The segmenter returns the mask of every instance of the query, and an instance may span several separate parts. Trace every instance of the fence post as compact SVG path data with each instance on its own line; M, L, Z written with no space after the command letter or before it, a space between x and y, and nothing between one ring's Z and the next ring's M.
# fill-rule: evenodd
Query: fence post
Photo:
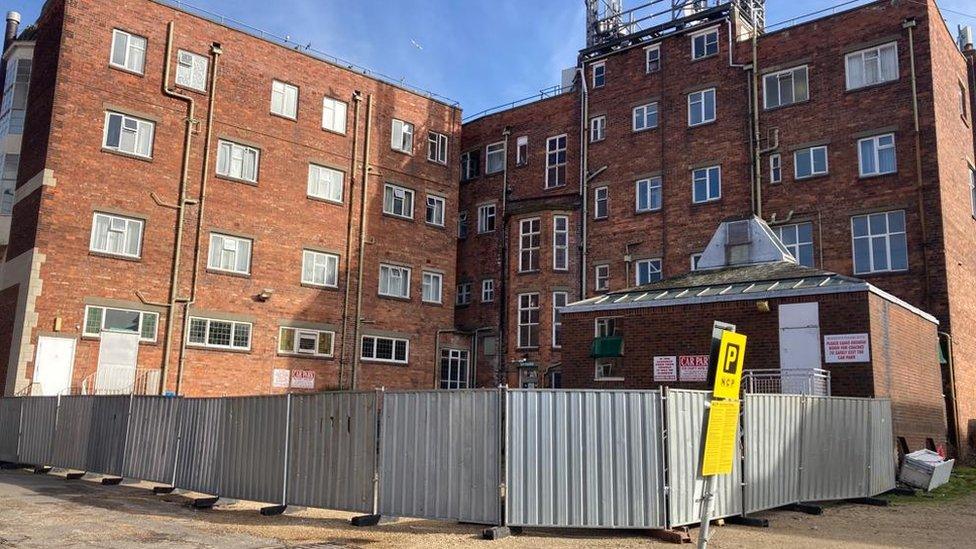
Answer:
M385 407L380 405L385 391L385 386L375 390L374 408L375 412L376 430L376 445L377 451L373 457L373 496L372 515L379 515L380 481L381 470L380 469L380 455L382 451L382 433L383 421L382 417L385 412Z
M288 393L286 396L285 433L284 442L284 455L282 500L280 505L287 506L287 493L290 461L289 462L290 450L290 435L292 398L292 394Z
M176 402L174 416L174 425L176 432L176 439L174 447L173 465L173 469L171 485L175 490L179 464L179 455L181 450L183 429L182 431L182 422L183 402L182 397L177 397L162 397L165 398L173 398Z
M804 459L804 442L807 420L807 406L810 395L800 395L801 402L800 409L800 415L798 455L797 494L797 501L794 503L800 503L803 499L803 481Z
M499 471L499 493L500 515L499 526L507 526L507 499L508 495L507 474L507 436L508 432L507 425L507 413L508 391L507 385L498 387L499 395L499 409L498 416L499 435L498 439Z

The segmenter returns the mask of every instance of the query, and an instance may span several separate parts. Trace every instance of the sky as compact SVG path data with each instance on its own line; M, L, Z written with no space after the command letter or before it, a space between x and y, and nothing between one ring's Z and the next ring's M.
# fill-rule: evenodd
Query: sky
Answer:
M531 96L559 83L562 69L575 65L577 51L585 45L585 13L583 0L274 0L189 0L187 4L202 8L312 47L460 103L466 116L507 102ZM767 26L836 6L846 0L767 0ZM958 24L976 25L976 0L937 0L954 36ZM6 0L5 9L21 12L24 25L36 20L44 0ZM625 9L644 2L640 0L624 0Z

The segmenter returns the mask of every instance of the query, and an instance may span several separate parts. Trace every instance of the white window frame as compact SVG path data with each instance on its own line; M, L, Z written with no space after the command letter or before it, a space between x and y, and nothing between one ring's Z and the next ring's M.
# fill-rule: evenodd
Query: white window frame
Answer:
M330 330L324 330L305 328L284 325L279 327L276 354L280 356L295 356L315 358L329 358L334 357L335 343L335 332ZM301 340L312 336L315 340L315 347L314 351L303 350L301 347ZM288 350L283 349L283 344L285 340L284 333L287 330L293 331L292 342L293 342L292 349ZM329 348L327 352L322 352L320 345L322 335L329 335Z
M907 217L903 209L883 212L876 212L868 214L851 216L852 257L853 273L857 275L864 275L891 272L907 272L910 268L907 239ZM892 269L892 247L891 242L892 236L903 235L905 240L905 253L906 265L904 269ZM856 242L860 239L866 239L868 243L868 256L869 270L858 269L856 253ZM874 238L884 238L886 258L888 264L886 268L877 268L874 264ZM876 215L885 215L886 232L877 234L871 233L870 217ZM859 218L864 218L868 231L866 235L859 236L855 235L854 221ZM903 231L890 231L891 219L892 214L901 214Z
M815 254L813 235L813 227L811 221L801 222L782 225L776 225L771 227L774 233L783 245L799 263L801 256L800 251L804 248L809 247L811 257L814 264L806 265L809 267L815 267ZM800 228L805 225L810 225L810 241L801 241L800 236ZM791 232L793 237L793 243L787 243L784 239L784 233Z
M829 153L827 145L821 145L801 149L794 151L794 180L802 180L829 174ZM803 155L809 155L809 163L811 172L809 174L801 175L799 170L800 164L800 157ZM815 155L821 151L823 154L823 161L824 165L822 170L817 170L815 159Z
M898 172L897 151L897 141L894 133L890 132L859 139L857 142L857 147L859 170L859 177L872 177L897 173ZM886 150L890 149L894 157L894 168L890 171L881 171L880 152L882 149ZM872 142L872 160L874 164L874 170L869 172L864 171L864 160L862 146L866 142ZM891 137L891 144L883 147L880 146L880 140L887 137Z
M589 138L591 143L601 141L606 138L606 130L607 118L604 114L599 116L595 116L590 119L590 125Z
M209 58L190 51L179 49L177 53L175 82L178 86L206 93L209 75Z
M638 286L655 283L659 281L663 278L662 261L660 258L650 258L635 261L634 265L635 285ZM643 265L648 265L648 273L651 277L655 272L659 277L655 280L649 280L645 282L641 282L641 269Z
M605 87L606 82L606 69L605 62L601 61L593 64L591 67L591 86L593 89ZM597 73L599 68L599 74Z
M717 88L713 87L688 93L688 127L695 127L705 125L713 122L717 120ZM706 96L711 94L713 107L710 118L706 110ZM701 116L701 120L697 122L693 122L693 113L697 113Z
M566 185L567 148L568 142L567 133L547 138L546 145L546 165L545 188L548 189L560 187ZM560 147L560 140L563 141ZM551 176L555 173L555 177Z
M344 179L345 173L340 170L326 166L313 163L309 163L307 186L307 196L339 204L343 203L344 191ZM318 192L323 189L324 187L324 192Z
M645 104L632 108L632 132L638 132L645 131L657 128L659 121L659 110L657 101Z
M440 196L427 194L426 197L425 222L430 225L441 227L445 227L446 203L446 199ZM432 207L434 213L432 220L431 216Z
M526 293L518 294L517 299L517 324L518 328L517 339L517 347L520 349L534 349L539 348L540 310L540 294L537 292ZM529 330L528 338L530 341L523 341L523 327ZM535 343L531 341L531 331L535 329ZM526 313L527 317L523 320L523 313Z
M487 145L485 149L485 174L488 175L504 172L506 167L506 145L504 141L492 143ZM497 165L494 170L492 169L493 159Z
M528 158L528 136L519 136L516 141L516 166L523 166L527 164Z
M338 288L339 255L331 253L307 249L303 249L302 260L301 283L307 285L321 287L334 288ZM317 276L317 269L322 268L322 281L316 280ZM311 262L311 279L306 276L308 263Z
M389 183L384 184L383 213L392 216L405 219L413 219L414 215L415 192L411 189ZM392 199L388 204L387 199L388 191L392 192ZM397 212L396 204L398 200L401 202L400 212Z
M478 206L478 224L477 228L478 234L486 234L494 231L496 227L496 203L489 203L487 204L482 204ZM490 229L488 222L490 218L491 224Z
M465 151L461 156L461 181L468 181L477 177L480 175L480 149Z
M465 306L470 304L472 299L472 282L462 282L457 284L457 288L455 304L458 306Z
M187 332L187 346L199 348L204 348L224 350L251 351L253 336L253 324L249 322L231 320L196 316L191 316L189 324L190 328ZM217 322L222 323L227 323L231 325L230 340L230 344L228 345L210 343L209 338L212 324ZM204 342L195 342L190 340L192 333L192 328L194 321L200 321L205 322ZM246 347L234 345L236 335L239 326L247 326L248 342Z
M782 162L780 153L774 153L769 156L770 184L782 183Z
M540 270L541 242L541 217L534 217L519 220L519 259L518 268L520 273L531 272L535 272Z
M722 174L721 165L716 166L710 166L698 168L692 170L692 191L693 203L700 204L717 201L721 199L722 195ZM697 196L695 190L695 183L698 177L696 176L701 172L705 172L706 195L703 199ZM712 196L710 183L713 170L717 173L718 189L718 195Z
M272 84L270 110L272 114L293 120L297 119L299 96L299 87L280 80L273 79ZM276 107L276 99L279 104Z
M768 110L787 106L808 101L809 99L809 68L806 64L763 75L763 89L764 109ZM784 102L781 91L781 87L786 79L789 79L792 98L790 102ZM797 92L797 77L801 74L806 85L798 88L806 93L803 97L798 97ZM771 83L776 85L776 94L777 102L774 104L771 103L772 94L770 92Z
M115 28L112 33L111 41L109 65L122 70L138 74L144 74L148 45L148 38ZM114 61L116 50L116 35L121 35L126 37L125 54L125 61L120 64ZM130 67L131 50L141 51L140 56L139 68ZM141 46L137 46L133 44L134 38L137 43L141 39Z
M444 165L447 165L448 153L448 137L444 134L432 131L428 131L428 147L427 158L429 161Z
M661 70L662 63L660 47L660 43L650 46L645 48L645 74L650 74ZM651 53L656 53L656 59L652 62L656 62L657 66L656 68L651 68L652 61L651 57Z
M900 77L897 40L856 51L846 54L844 63L846 88L849 91L897 81ZM894 76L886 78L882 70L882 50L894 49ZM876 62L878 80L869 82L866 77L866 67L869 62ZM859 82L854 81L851 69L851 62L860 62L861 66L860 72L863 81ZM872 60L867 58L873 55Z
M552 299L551 304L552 308L551 331L551 347L555 349L561 348L562 346L557 335L561 330L562 326L561 315L558 310L558 308L567 306L569 301L568 292L564 291L554 291L551 295ZM563 304L557 306L558 296L561 296Z
M718 55L719 51L719 31L716 26L711 28L696 32L690 35L691 41L691 54L692 60L698 60L713 56ZM698 42L699 37L702 39L702 47L705 51L699 51ZM713 45L715 51L709 52L709 45ZM710 35L714 35L714 40L710 40Z
M659 175L653 177L637 180L635 184L635 212L640 213L649 212L661 210L663 206L663 188L662 179ZM647 203L642 208L641 199L641 192L644 188L646 192ZM655 190L657 191L658 203L655 208L652 198Z
M253 240L246 238L227 234L214 231L210 233L207 269L213 271L244 275L250 275L253 258ZM221 267L222 261L222 253L232 251L226 245L230 242L235 243L234 258L234 268L229 268ZM238 259L240 254L246 254L246 270L241 270L237 269ZM220 254L215 257L215 246L220 243ZM243 251L241 245L246 245Z
M610 272L610 264L600 264L594 266L594 291L600 292L609 290Z
M218 142L218 149L216 171L217 175L231 179L245 182L256 183L258 178L260 163L260 149L246 145L240 144L232 141L220 139ZM254 160L253 177L247 177L244 171L245 164L244 159L244 154L253 154ZM239 173L235 174L234 163L234 156L240 154L240 160Z
M621 381L625 378L616 375L606 376L602 375L604 365L615 367L621 367L619 356L612 358L600 358L594 360L594 381ZM594 338L610 337L616 334L615 326L617 317L602 317L594 319Z
M490 303L494 301L494 279L483 279L481 286L481 303Z
M553 215L553 237L552 241L553 249L553 271L568 271L569 267L569 217L564 215Z
M328 131L344 135L346 134L347 118L348 106L346 102L327 96L323 98L322 107L322 128Z
M92 215L92 225L90 239L89 250L96 253L114 256L137 259L141 258L143 236L145 229L145 221L142 219L97 211ZM106 249L100 249L96 247L97 236L96 231L99 219L105 219L108 223L105 241ZM111 251L108 246L109 240L108 236L112 233L120 234L115 238L122 238L122 252ZM135 240L136 251L134 254L123 251L130 248L131 239ZM124 223L124 227L113 229L112 224L117 221ZM136 234L132 234L133 229L137 229Z
M155 131L155 122L115 111L105 111L102 146L107 150L138 157L150 159L153 155ZM110 120L114 117L120 117L120 130L119 141L117 145L108 145ZM133 150L124 149L122 136L125 134L133 134ZM139 146L143 132L148 132L148 152L139 152ZM126 128L126 122L135 123L135 128Z
M609 188L606 186L603 186L594 188L594 219L607 219L609 216ZM600 207L601 201L604 205L604 210L603 215L600 215Z
M137 332L139 335L139 341L145 343L153 343L157 341L160 313L122 307L118 307L95 305L86 305L84 308L84 314L82 324L82 337L91 338L100 338L101 332L106 330L105 325L107 310L113 310L139 314L139 326ZM89 311L92 309L101 309L99 332L91 332L88 325ZM155 317L152 338L144 337L143 333L144 329L144 323L147 316Z
M391 128L391 149L400 152L413 155L413 146L414 124L395 118L393 118Z
M406 338L388 337L384 336L365 335L361 338L359 350L361 361L371 362L395 364L409 364L410 340ZM377 352L380 340L391 341L392 358L377 358ZM372 347L373 351L372 356L365 356L363 353L363 341L370 338L373 342ZM396 358L397 353L396 348L398 343L404 343L404 359L400 360Z
M422 271L422 302L427 303L442 304L443 300L443 273L428 271Z
M379 270L379 275L377 291L380 296L410 300L412 268L406 266L381 263ZM395 271L400 278L404 292L399 294L391 292L391 281ZM386 284L387 288L384 291L384 272L387 272Z

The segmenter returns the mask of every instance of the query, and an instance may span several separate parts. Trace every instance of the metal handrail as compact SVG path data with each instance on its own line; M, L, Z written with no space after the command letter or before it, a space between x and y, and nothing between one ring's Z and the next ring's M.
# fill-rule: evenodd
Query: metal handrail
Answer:
M752 369L743 371L742 392L752 394L800 394L820 396L831 396L831 376L829 371L822 369L800 370L764 369Z

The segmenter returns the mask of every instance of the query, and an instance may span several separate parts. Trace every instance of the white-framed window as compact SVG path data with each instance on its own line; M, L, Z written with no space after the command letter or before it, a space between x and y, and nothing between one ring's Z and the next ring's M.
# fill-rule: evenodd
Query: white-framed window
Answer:
M893 133L879 135L858 140L859 173L861 177L873 176L893 173L897 172L897 164L895 142L895 137Z
M661 66L661 58L660 45L656 44L645 48L645 73L649 74L660 70Z
M324 97L322 107L322 127L327 130L342 134L346 134L347 114L347 103L330 97Z
M309 168L307 186L307 195L311 197L318 198L339 203L343 202L344 188L344 172L339 170L315 164L309 164Z
M468 232L468 212L464 211L458 212L458 238L463 239L467 238Z
M496 209L496 204L492 203L490 204L483 204L478 207L478 233L481 234L491 232L495 230Z
M3 89L2 100L0 100L0 135L15 134L19 135L23 133L24 129L33 62L30 58L8 59Z
M119 331L138 333L140 342L155 342L157 337L157 327L160 313L121 308L86 305L85 310L85 321L82 334L85 337L100 337L100 333L104 330Z
M769 74L764 76L764 105L767 110L809 100L808 67L804 65Z
M154 131L155 126L154 122L116 112L106 111L103 141L103 147L106 149L151 159L153 151Z
M654 102L648 104L642 105L634 108L632 112L632 130L636 132L658 127L658 104Z
M448 144L448 137L440 133L428 131L428 144L427 159L434 162L447 165L448 152L447 150Z
M470 304L471 300L472 286L471 282L462 282L457 285L456 300L456 305L462 306Z
M379 336L363 335L361 342L361 359L366 361L405 364L409 362L409 340L404 338L383 337Z
M693 189L693 203L703 203L720 199L721 197L721 166L713 166L711 167L699 168L692 171Z
M385 184L384 191L383 213L409 219L413 218L414 191L406 188L391 184Z
M385 264L380 264L379 287L378 291L379 295L393 297L409 299L410 295L410 287L411 269L407 267Z
M662 280L661 259L645 259L643 260L638 260L635 265L635 282L637 286L648 284Z
M492 174L501 172L505 170L505 157L506 151L504 142L499 142L486 145L486 159L485 174Z
M794 179L802 179L827 174L829 169L828 162L828 150L827 146L816 146L798 150L794 152Z
M110 56L110 65L114 67L134 72L142 75L144 71L147 43L147 38L116 29L113 29L112 38L112 44Z
M271 105L271 113L291 119L297 118L298 99L299 87L277 80L272 80Z
M519 226L520 226L519 257L519 272L529 272L539 270L539 261L541 238L541 218L521 219Z
M637 212L644 212L653 211L661 209L663 197L661 177L657 176L636 181L635 201L635 208Z
M526 293L518 295L518 333L517 344L519 348L537 348L539 345L539 314L540 310L538 293Z
M11 215L14 203L16 182L19 168L20 154L7 154L2 156L2 167L0 167L0 215L5 216Z
M494 301L494 279L483 279L481 285L481 299L482 303L489 303Z
M187 337L187 345L195 347L202 347L219 349L242 350L250 350L251 342L252 324L247 322L197 317L191 317Z
M812 223L807 222L793 224L781 225L772 227L777 236L784 245L801 265L814 268L813 228Z
M605 291L609 289L610 267L607 263L600 265L596 265L594 269L594 287L595 291Z
M606 219L608 216L608 197L609 191L608 187L605 186L601 187L594 188L594 219Z
M527 164L528 148L528 136L518 136L516 143L516 166L523 166Z
M209 59L207 57L184 50L178 50L177 57L176 84L188 88L199 91L207 91Z
M606 82L606 68L604 62L600 62L592 64L592 88L599 88L604 86Z
M769 156L770 183L780 183L782 180L782 176L781 155L778 153L774 153Z
M95 252L131 258L141 258L142 235L144 226L144 220L106 213L94 212L93 217L90 244L90 250Z
M595 380L618 380L623 379L619 374L617 370L620 365L620 358L601 358L594 361L595 369ZM602 338L617 335L616 326L616 319L611 317L595 318L594 325L594 338Z
M442 297L443 275L439 273L424 271L422 274L422 302L441 304L442 302Z
M218 140L217 174L226 177L252 182L257 182L260 155L260 151L256 148L224 140Z
M335 335L333 331L281 326L279 329L277 354L282 355L293 355L326 358L334 356L334 343Z
M712 88L690 93L688 96L688 126L696 126L712 122L716 120L716 88Z
M854 274L864 274L908 270L908 260L904 210L894 211L855 216L851 218L852 227Z
M594 337L597 338L611 337L617 335L616 324L616 318L612 317L603 317L595 319L594 323L595 327Z
M238 237L217 233L211 233L208 263L208 268L213 270L241 274L250 274L252 242L250 239Z
M555 215L553 218L553 269L557 271L564 271L569 269L569 217L562 215Z
M563 291L552 292L552 328L551 339L553 348L561 348L561 334L562 330L561 313L559 309L566 306L568 302L568 293Z
M443 227L445 223L445 199L439 196L427 195L426 200L426 206L425 221L429 224Z
M699 263L703 254L704 253L693 253L690 257L690 270L695 271L699 270Z
M478 150L464 152L461 156L461 177L462 181L466 181L478 177L480 173L480 151Z
M566 166L567 158L566 154L567 140L566 134L558 136L547 138L546 155L546 174L545 189L566 185Z
M391 141L391 149L409 154L413 153L413 142L414 124L393 118L392 122Z
M604 140L606 135L606 129L607 119L605 115L593 117L590 120L590 134L589 136L590 142L595 142Z
M338 286L338 273L339 255L306 249L303 250L302 265L302 272L301 283L310 285L330 287L334 288Z
M976 168L969 164L968 168L969 174L969 186L971 202L971 212L974 217L976 217Z
M440 366L440 389L444 390L459 389L465 389L469 387L468 376L469 352L466 350L445 348L441 349Z
M713 28L691 34L692 54L692 59L695 60L718 54L718 47L719 33L717 28Z
M850 53L845 56L846 78L846 90L852 90L886 82L898 80L899 75L897 45L896 41Z

